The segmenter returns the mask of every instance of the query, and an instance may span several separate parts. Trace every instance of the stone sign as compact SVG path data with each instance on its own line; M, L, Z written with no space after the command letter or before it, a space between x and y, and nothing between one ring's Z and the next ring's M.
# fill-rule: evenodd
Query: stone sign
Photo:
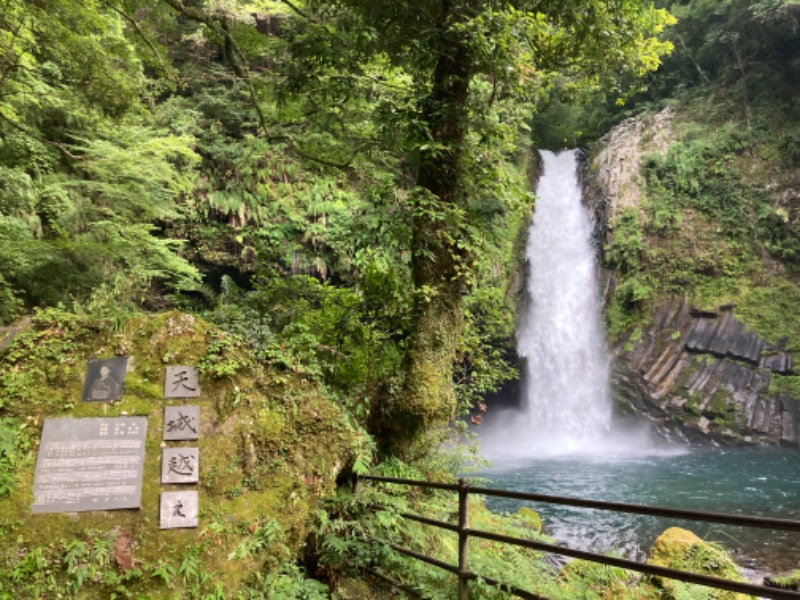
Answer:
M196 489L186 489L182 491L162 492L160 507L160 529L193 528L198 526L198 493ZM162 485L198 484L199 480L199 447L166 447L162 444L162 464L161 481ZM198 440L200 435L200 407L196 405L184 405L182 406L166 406L164 410L163 439L167 441ZM201 395L197 368L190 366L166 366L164 394L166 399L198 397Z
M118 356L110 359L102 360L92 359L88 361L86 374L81 401L86 402L108 402L122 398L124 381L127 364L127 357Z
M189 528L197 527L198 523L198 492L194 490L162 492L160 506L160 529Z
M164 394L165 398L182 398L199 397L201 393L199 383L199 378L196 368L189 366L166 366L166 372Z
M199 452L198 448L164 448L162 452L162 484L166 484L197 483L199 471Z
M197 440L199 437L199 424L200 406L166 406L164 413L164 424L163 439L167 441Z
M118 417L114 418L87 418L81 419L61 418L45 420L35 471L34 488L34 501L31 508L33 513L71 512L135 508L140 509L147 417Z

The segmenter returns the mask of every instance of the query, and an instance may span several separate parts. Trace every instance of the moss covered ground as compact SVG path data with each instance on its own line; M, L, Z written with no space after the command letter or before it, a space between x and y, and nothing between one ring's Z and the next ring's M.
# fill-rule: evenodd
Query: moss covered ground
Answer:
M54 309L39 313L29 328L19 334L0 357L0 411L4 445L0 512L0 596L9 598L220 597L245 596L274 584L296 560L309 533L321 498L334 492L336 477L352 458L353 433L344 416L318 386L292 373L255 364L230 336L194 316L178 312L134 316L117 323L89 322L77 315ZM141 509L60 514L31 514L34 467L41 429L47 417L112 417L137 414L148 418ZM200 453L199 499L200 511L198 529L159 530L159 493L171 488L160 483L163 411L166 404L199 404L201 415ZM129 356L124 397L115 403L82 403L80 399L87 359ZM199 368L202 396L188 402L163 399L164 377L166 365L195 365Z
M384 535L452 564L458 560L456 539L419 526L411 526L397 517L400 510L433 511L431 516L452 522L456 514L453 497L446 499L417 494L362 493L353 498L336 487L336 478L355 460L360 434L317 384L291 371L253 362L235 338L193 315L177 312L134 316L113 324L54 309L38 313L1 356L3 458L0 503L0 598L382 598L387 593L361 569L364 565L380 565L426 590L452 590L452 575L369 545L369 535ZM111 417L136 414L149 418L141 509L32 515L34 467L42 426L49 417ZM672 589L623 570L575 561L563 570L542 553L474 539L470 549L470 568L481 575L555 598L667 598ZM165 366L178 364L197 365L203 395L187 403L200 404L201 422L200 448L199 525L196 529L160 530L158 513L159 493L172 488L159 483L164 405L186 402L163 399ZM106 358L120 354L130 357L123 400L112 403L81 403L80 398L88 358ZM478 499L469 506L472 528L547 542L539 516L529 508L510 515L492 514ZM510 594L478 582L472 590L478 598L506 598ZM311 559L327 583L310 579L300 565ZM418 472L392 472L391 462L380 467L385 473L421 478L429 476Z

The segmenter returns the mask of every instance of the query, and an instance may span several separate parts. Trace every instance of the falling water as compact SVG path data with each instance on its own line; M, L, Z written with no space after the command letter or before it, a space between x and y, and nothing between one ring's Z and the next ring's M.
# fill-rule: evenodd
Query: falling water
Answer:
M576 175L576 152L541 152L545 171L538 184L536 205L525 254L529 264L528 309L518 331L518 352L525 359L524 386L520 409L502 412L490 409L479 429L484 454L493 464L476 475L489 481L488 487L619 502L682 507L697 510L798 518L800 511L796 499L800 490L800 455L781 448L692 449L652 440L647 429L631 423L612 423L608 378L610 362L605 349L589 214L583 205ZM665 528L677 525L674 521L542 504L536 506L549 533L563 545L596 552L614 552L638 560ZM738 550L736 555L754 581L766 571L775 573L797 567L800 548L796 535L708 526L694 522L680 522L678 526L690 528L702 538L722 542ZM522 503L506 498L489 498L486 505L493 511L514 512Z
M592 245L590 216L582 201L578 179L576 151L565 151L558 154L541 150L544 167L537 189L537 199L526 250L530 271L528 281L528 310L518 330L518 353L525 359L524 388L521 410L489 421L483 440L485 452L495 450L507 455L530 456L592 452L602 443L610 426L609 364L600 317L601 305L595 271L596 256Z
M562 450L578 450L598 440L609 427L611 414L608 379L609 369L600 319L601 308L595 270L596 256L591 241L591 225L588 212L581 201L581 192L576 173L576 152L568 151L557 155L543 150L544 171L537 188L538 199L526 249L531 275L528 282L529 310L518 334L518 352L526 361L526 383L522 412L536 444L544 440Z

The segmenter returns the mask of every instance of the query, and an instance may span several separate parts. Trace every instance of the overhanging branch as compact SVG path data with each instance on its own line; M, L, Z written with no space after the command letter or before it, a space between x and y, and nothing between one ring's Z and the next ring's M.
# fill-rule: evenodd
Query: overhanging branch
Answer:
M33 139L41 143L54 146L60 150L64 155L73 160L78 161L84 160L84 157L73 154L63 144L49 140L35 134L18 123L15 122L0 111L0 119L1 119L16 129Z
M170 71L165 64L160 53L153 43L145 34L136 20L114 4L108 0L105 0L105 4L112 10L125 19L134 29L138 35L149 48L155 57L163 73L169 78Z
M252 105L257 114L260 126L264 135L269 135L266 117L258 102L255 88L246 66L243 62L243 55L230 31L228 20L225 16L213 16L193 7L187 6L179 0L163 0L170 6L184 16L190 19L205 25L222 37L225 41L226 50L225 55L227 60L237 77L244 81L247 86Z

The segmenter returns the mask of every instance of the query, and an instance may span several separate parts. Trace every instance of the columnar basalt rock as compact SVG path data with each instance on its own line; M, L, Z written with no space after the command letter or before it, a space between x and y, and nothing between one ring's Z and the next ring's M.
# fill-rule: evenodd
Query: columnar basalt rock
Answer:
M695 443L800 445L800 393L795 398L782 392L796 384L792 381L776 379L794 374L792 356L786 349L786 340L765 340L738 318L735 304L713 308L692 306L685 298L654 298L652 289L648 301L657 303L644 327L630 330L615 342L612 383L618 413L645 415L667 438ZM620 123L595 145L583 165L582 180L585 199L595 218L594 237L602 263L604 248L613 247L621 214L631 214L641 218L642 244L650 243L645 234L648 218L646 185L640 169L647 156L662 156L681 138L674 111L668 108L656 114L632 118ZM624 274L608 269L601 274L605 297L612 298ZM683 213L684 225L692 218L691 210Z
M758 443L800 445L800 402L785 394L770 394L770 382L774 373L785 375L792 373L792 355L770 345L736 318L734 306L714 311L699 311L691 307L685 299L674 299L660 306L653 315L652 323L636 342L624 341L617 346L614 373L615 397L636 412L644 414L658 425L664 433L693 441L710 440L723 444Z

